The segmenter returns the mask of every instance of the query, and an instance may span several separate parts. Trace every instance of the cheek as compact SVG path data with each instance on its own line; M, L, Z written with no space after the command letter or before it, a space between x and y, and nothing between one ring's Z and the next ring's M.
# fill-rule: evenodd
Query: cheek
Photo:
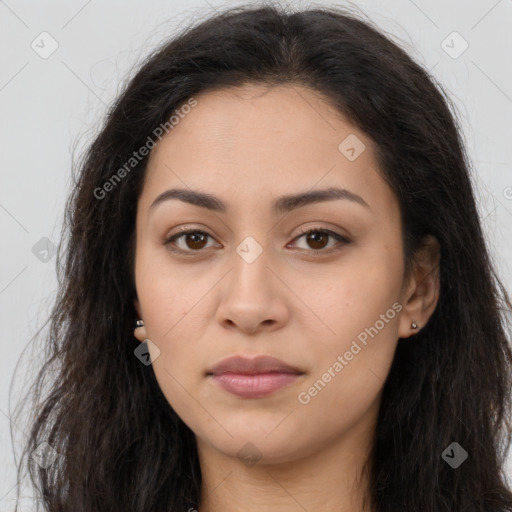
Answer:
M147 324L151 330L150 334L157 340L166 343L168 338L173 338L175 331L179 329L187 316L197 305L201 298L207 291L207 281L203 285L200 280L194 279L193 271L187 270L179 266L171 265L169 256L164 249L150 248L142 251L137 255L136 266L136 278L137 292Z
M308 276L301 278L309 283L303 286L303 294L309 288L308 303L312 311L316 312L316 329L320 332L326 345L342 346L348 343L366 328L372 326L385 315L386 330L390 324L396 323L397 310L392 307L400 296L401 280L401 265L394 263L389 259L381 258L377 262L372 255L366 258L362 256L352 265L347 265L332 272L328 277L324 276L323 280ZM381 321L378 325L382 328Z
M192 379L192 369L198 367L201 355L197 353L198 349L193 342L195 334L194 326L198 327L196 323L197 319L194 315L199 311L197 304L205 291L201 292L201 285L189 281L188 287L182 277L170 274L170 266L160 261L158 256L148 255L147 259L141 256L137 263L136 274L137 292L145 320L147 337L158 347L158 356L154 359L152 366L162 391L172 405L170 398L178 396L182 385L189 389Z
M401 284L401 261L393 254L381 251L379 259L369 253L360 257L358 261L341 269L335 280L331 279L323 294L318 296L314 307L321 312L320 317L329 328L311 344L310 350L316 361L314 372L302 388L304 401L310 400L307 414L325 416L332 406L343 408L353 420L372 403L380 392L391 366L398 338L398 322L401 305L398 301ZM342 421L350 421L349 417Z
M335 344L316 344L312 348L317 352L311 356L316 358L315 369L299 391L297 398L299 410L304 414L304 418L315 419L312 423L326 425L326 432L333 435L337 432L348 429L358 421L379 397L393 360L398 336L397 332L398 326L394 308L382 309L385 320L379 318L381 309L372 306L377 314L370 313L369 309L359 312L360 316L341 314L335 327L339 335Z

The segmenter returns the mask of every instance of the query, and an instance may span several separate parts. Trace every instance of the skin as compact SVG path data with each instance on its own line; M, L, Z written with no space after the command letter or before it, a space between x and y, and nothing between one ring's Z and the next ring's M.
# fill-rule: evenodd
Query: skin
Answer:
M400 213L397 199L379 174L371 139L349 123L316 92L301 86L266 87L250 85L197 95L197 105L151 151L144 187L137 206L135 272L137 296L135 307L145 325L133 331L138 340L152 340L153 371L170 405L195 434L204 482L199 512L328 510L361 512L368 479L362 468L371 445L384 382L391 366L398 338L407 338L419 331L434 311L439 291L439 248L435 239L419 254L412 277L405 283ZM305 372L294 383L264 398L239 398L216 386L204 373L214 365L230 355L272 355ZM364 198L369 209L348 200L322 201L277 216L270 210L271 201L282 195L332 187L344 187ZM371 326L397 302L402 307L361 349L307 404L299 403L299 393L307 391L350 347L364 329ZM174 199L148 210L159 193L176 186L216 195L229 205L227 213L215 212ZM175 254L162 241L182 225L209 233L206 239L182 236L173 246L192 253L191 257ZM351 133L365 143L365 150L352 162L337 147ZM255 239L263 252L250 264L235 250L248 235ZM351 240L347 245L330 238L309 239L298 230L311 227L335 231ZM246 463L238 453L250 441L249 450L257 463Z

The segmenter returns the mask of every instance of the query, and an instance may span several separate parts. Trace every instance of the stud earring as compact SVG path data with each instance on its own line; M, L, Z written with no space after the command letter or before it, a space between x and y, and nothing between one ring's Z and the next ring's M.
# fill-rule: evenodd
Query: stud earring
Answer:
M411 327L413 329L417 329L418 327L418 325L414 322L412 322Z
M140 319L136 321L136 326L135 326L136 328L144 326L144 324L143 320Z

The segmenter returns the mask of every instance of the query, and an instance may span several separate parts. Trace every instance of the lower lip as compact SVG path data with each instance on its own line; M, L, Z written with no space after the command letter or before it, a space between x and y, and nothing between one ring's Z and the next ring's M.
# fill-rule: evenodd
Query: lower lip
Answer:
M245 374L223 373L225 374L212 375L213 380L223 389L235 395L246 398L257 398L267 396L280 389L292 383L300 376L299 374L277 373L249 374Z

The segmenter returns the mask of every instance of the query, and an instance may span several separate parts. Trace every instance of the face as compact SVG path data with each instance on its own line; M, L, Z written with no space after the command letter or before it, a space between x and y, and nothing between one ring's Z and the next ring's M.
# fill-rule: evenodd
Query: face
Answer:
M319 452L357 429L370 428L378 407L381 391L392 361L398 338L413 334L404 304L409 287L402 291L403 263L400 215L397 199L378 173L373 142L326 103L318 93L296 85L268 88L248 86L196 95L197 105L159 142L150 155L144 187L137 207L135 271L137 298L135 305L145 327L134 332L141 341L149 337L155 375L169 404L196 435L197 442L225 455L237 457L244 446L256 451L262 462L286 462ZM277 358L294 369L294 375L259 368L260 375L209 374L216 365L233 354L252 359L261 355ZM171 188L215 196L217 209L169 197L151 206L160 195ZM332 189L347 191L312 201L278 200L283 197Z

